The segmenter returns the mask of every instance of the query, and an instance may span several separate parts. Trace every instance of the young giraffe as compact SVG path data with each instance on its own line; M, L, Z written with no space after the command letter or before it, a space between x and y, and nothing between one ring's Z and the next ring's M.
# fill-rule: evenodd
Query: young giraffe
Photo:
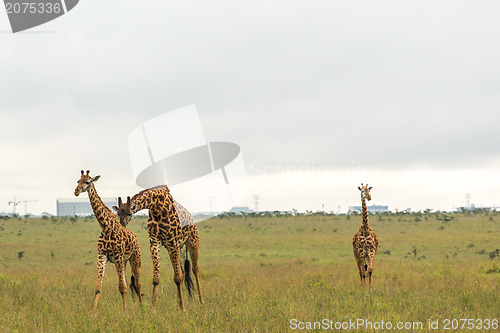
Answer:
M88 170L86 175L82 169L81 175L74 193L76 197L83 192L87 192L95 216L101 227L101 233L97 242L98 252L98 276L96 285L94 305L94 311L96 310L101 291L105 268L107 261L115 264L119 279L119 288L122 298L122 306L125 311L125 301L127 290L127 286L125 274L126 262L130 261L132 272L131 282L130 286L131 290L137 294L140 304L142 302L140 276L141 264L142 263L140 246L136 236L129 230L120 224L116 216L102 201L97 193L93 183L98 180L101 176L91 177Z
M160 262L160 249L162 245L166 248L169 254L174 273L174 281L177 286L178 306L183 309L183 300L180 286L182 282L184 272L186 286L190 296L193 285L189 272L190 264L187 258L188 250L193 264L192 271L195 276L200 303L203 303L200 286L198 261L199 251L199 236L191 215L188 210L174 200L166 185L143 190L131 198L127 197L127 204L121 203L117 210L122 225L126 226L130 220L133 214L143 209L149 209L149 219L147 225L149 234L150 248L153 264L153 284L152 305L156 304L157 295L160 278L159 266ZM186 245L186 259L183 272L181 265L180 254L182 245Z
M370 201L371 199L370 191L373 187L368 187L368 185L362 186L357 188L361 191L362 211L362 222L360 228L355 234L352 241L354 254L358 267L361 281L361 286L365 285L367 274L368 272L369 284L371 286L371 278L373 270L373 262L378 246L378 239L375 233L370 226L368 220L368 215L366 203L366 200Z

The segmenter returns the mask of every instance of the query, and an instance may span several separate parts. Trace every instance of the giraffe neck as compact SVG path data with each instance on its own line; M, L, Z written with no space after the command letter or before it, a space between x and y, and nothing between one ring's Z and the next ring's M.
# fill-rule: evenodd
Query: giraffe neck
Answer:
M363 196L361 200L362 202L362 223L361 227L365 229L370 229L370 227L368 217L367 207L366 202L366 200Z
M133 196L131 199L130 209L132 214L133 214L143 209L149 209L151 210L157 208L159 202L164 203L169 202L173 204L174 201L167 187L165 186L160 186L153 188L144 190Z
M93 183L92 183L89 190L87 191L89 198L94 214L100 225L102 229L109 228L116 219L113 213L103 202L99 195L98 195Z
M131 198L131 213L133 214L141 210L151 208L152 204L153 204L153 200L149 200L151 199L151 191L147 190L143 190Z

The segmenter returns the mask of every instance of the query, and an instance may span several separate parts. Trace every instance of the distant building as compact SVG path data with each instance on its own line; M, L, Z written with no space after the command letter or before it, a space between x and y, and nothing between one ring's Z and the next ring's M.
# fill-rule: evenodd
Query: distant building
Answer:
M494 211L499 207L477 207L473 204L469 205L471 206L465 207L459 207L455 210L459 212L463 212L467 211L469 212L482 211L487 211L489 212Z
M368 213L384 213L388 212L388 206L377 205L373 205L371 206L367 206L367 209ZM349 206L349 209L348 214L355 212L361 213L362 211L362 206Z
M249 213L254 212L253 210L248 207L244 206L240 206L242 207L232 207L230 211L231 212L238 214L245 213Z
M61 198L57 200L57 217L66 216L85 216L92 215L93 211L88 198ZM112 209L112 205L113 206L117 205L117 198L101 198L105 205Z

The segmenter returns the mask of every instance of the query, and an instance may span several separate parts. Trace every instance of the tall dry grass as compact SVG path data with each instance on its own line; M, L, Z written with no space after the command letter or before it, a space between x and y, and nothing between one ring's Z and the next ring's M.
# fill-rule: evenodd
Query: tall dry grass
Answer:
M360 223L360 217L330 216L261 217L214 218L198 224L201 239L200 268L205 303L201 306L195 297L189 301L184 291L186 312L181 312L177 307L171 266L165 248L162 253L160 293L156 309L151 309L152 272L145 219L135 218L129 226L138 236L143 252L143 267L141 279L145 296L142 307L128 293L126 314L122 312L116 272L112 263L107 266L102 295L96 315L91 312L96 276L96 243L100 227L93 219L12 219L0 221L0 332L65 332L69 331L102 332L122 331L143 332L209 332L213 331L250 332L274 332L291 331L291 320L304 323L321 322L326 319L338 322L360 319L390 322L421 322L449 318L498 319L500 278L498 257L489 258L498 246L500 215L453 215L453 219L446 222L440 214L371 216L371 223L380 240L371 290L360 288L356 264L353 258L351 240Z

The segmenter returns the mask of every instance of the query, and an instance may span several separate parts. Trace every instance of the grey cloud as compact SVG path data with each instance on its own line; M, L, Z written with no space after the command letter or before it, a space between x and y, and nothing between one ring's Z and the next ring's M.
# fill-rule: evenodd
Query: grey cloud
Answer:
M210 140L227 140L241 144L246 160L277 164L300 164L309 159L324 164L341 165L355 163L396 166L426 163L440 165L463 163L464 155L474 159L486 159L499 156L494 143L499 138L494 124L500 120L496 114L499 106L500 48L496 32L500 30L496 14L499 4L491 1L482 5L451 2L402 4L396 1L382 4L368 1L333 3L329 1L253 2L195 2L187 4L152 4L153 8L138 8L135 3L124 1L117 16L114 4L99 4L99 11L92 10L92 5L82 3L64 18L68 32L7 41L12 52L1 60L2 80L1 110L17 125L25 123L26 116L11 115L20 110L35 115L38 110L52 110L49 117L34 116L29 124L34 141L41 132L38 127L78 131L78 121L87 118L91 121L105 121L111 128L108 133L110 142L125 145L128 133L138 124L160 113L195 102Z

